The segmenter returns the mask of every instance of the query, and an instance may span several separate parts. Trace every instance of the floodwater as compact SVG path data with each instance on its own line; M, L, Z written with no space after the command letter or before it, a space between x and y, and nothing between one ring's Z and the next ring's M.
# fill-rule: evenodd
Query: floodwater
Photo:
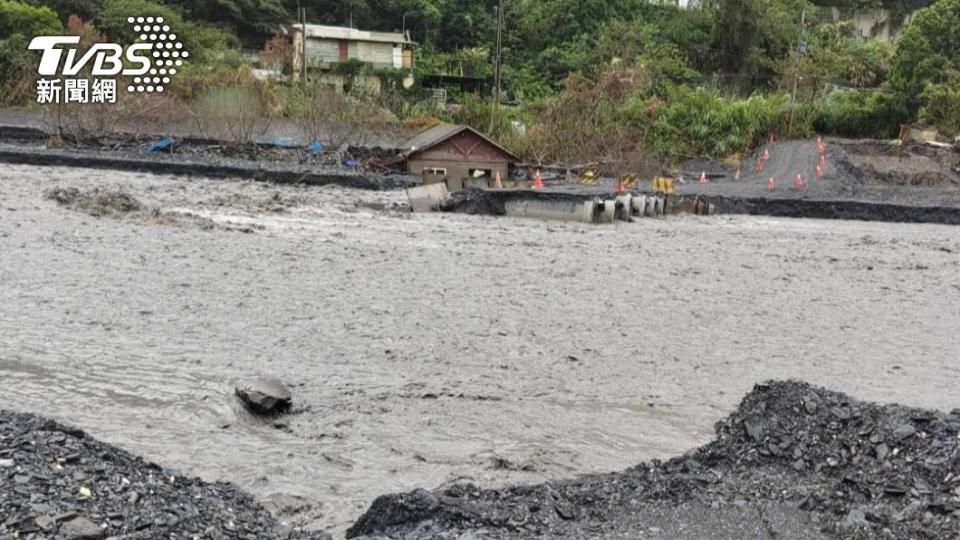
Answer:
M5 166L0 174L0 407L54 416L151 460L209 480L230 480L265 501L278 494L299 496L311 506L287 516L288 520L339 534L381 493L466 481L491 487L621 469L647 459L670 457L711 439L713 423L730 412L756 381L797 377L866 399L950 410L957 406L960 377L960 230L954 227L728 216L682 217L598 226L457 215L411 215L392 208L404 195L78 169ZM88 188L117 184L157 211L97 218L44 198L51 186ZM272 422L250 417L232 395L235 383L258 375L277 376L293 388L296 413Z

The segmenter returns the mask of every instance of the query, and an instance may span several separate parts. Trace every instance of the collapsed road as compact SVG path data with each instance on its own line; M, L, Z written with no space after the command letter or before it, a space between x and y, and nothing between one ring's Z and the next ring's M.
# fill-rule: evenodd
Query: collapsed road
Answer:
M736 540L755 538L775 540L907 538L960 539L960 408L947 415L934 411L861 402L844 394L797 382L772 382L757 385L730 416L715 425L716 440L669 461L644 463L620 473L587 476L574 480L499 489L483 489L464 483L432 492L424 490L379 497L347 533L348 538L533 538L647 538Z

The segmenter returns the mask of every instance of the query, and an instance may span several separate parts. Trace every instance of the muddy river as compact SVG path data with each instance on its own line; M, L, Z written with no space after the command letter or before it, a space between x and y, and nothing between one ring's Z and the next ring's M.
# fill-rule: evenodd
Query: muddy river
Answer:
M0 407L55 416L117 445L193 475L230 481L285 510L287 520L339 534L381 493L465 481L491 486L624 468L645 459L671 456L711 439L712 427L755 382L773 378L801 378L867 399L949 410L960 405L960 229L955 227L728 216L682 217L598 226L454 215L412 215L402 212L403 194L295 187L77 169L3 166L0 177ZM121 216L95 217L44 198L51 187L121 186L149 208ZM277 376L293 388L296 413L271 422L249 416L231 394L236 383L261 374Z

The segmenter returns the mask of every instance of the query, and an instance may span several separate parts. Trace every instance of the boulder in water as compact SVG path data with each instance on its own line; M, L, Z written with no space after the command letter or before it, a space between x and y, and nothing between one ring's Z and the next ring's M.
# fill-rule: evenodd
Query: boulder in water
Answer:
M251 411L258 414L274 414L288 411L292 403L292 397L290 392L277 378L258 378L243 386L235 387L235 394L246 406Z

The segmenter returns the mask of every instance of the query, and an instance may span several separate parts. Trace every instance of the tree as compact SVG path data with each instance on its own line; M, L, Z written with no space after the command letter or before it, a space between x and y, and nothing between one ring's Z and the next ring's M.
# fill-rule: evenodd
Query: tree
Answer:
M919 108L924 105L923 94L928 85L940 85L950 82L954 73L960 69L960 0L940 0L931 6L917 11L900 36L892 62L891 75L891 83L912 115L916 114Z
M11 105L22 103L33 90L37 64L36 56L27 48L31 38L40 35L57 35L63 32L62 26L55 12L45 7L35 7L16 1L0 0L0 104Z
M47 35L54 34L62 30L62 26L55 12L46 7L36 7L12 0L0 0L0 36L5 38L14 34L20 34L27 37L32 38L38 35Z

